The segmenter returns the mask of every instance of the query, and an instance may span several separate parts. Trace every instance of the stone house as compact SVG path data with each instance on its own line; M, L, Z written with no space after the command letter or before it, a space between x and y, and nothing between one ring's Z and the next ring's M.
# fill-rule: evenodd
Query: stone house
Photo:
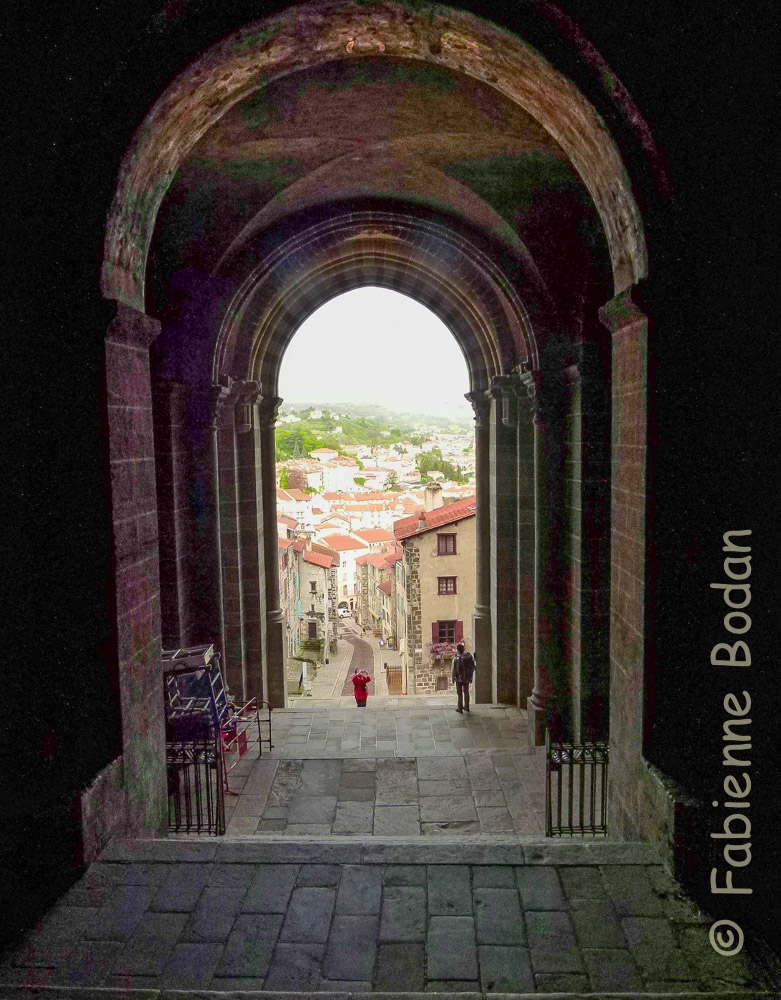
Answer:
M408 690L423 694L449 690L451 662L460 641L473 650L471 618L475 603L476 504L474 496L444 506L441 502L441 492L433 488L426 492L429 509L396 522L393 532L402 549L404 590L402 599L404 628L397 627L397 634L406 634L402 656L407 678Z

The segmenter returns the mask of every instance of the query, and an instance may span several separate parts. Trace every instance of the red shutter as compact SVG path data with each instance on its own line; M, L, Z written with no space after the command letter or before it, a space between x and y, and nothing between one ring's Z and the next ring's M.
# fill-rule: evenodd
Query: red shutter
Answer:
M463 621L455 621L455 640L456 644L463 642Z
M436 622L432 622L432 643L439 643L439 625L438 621Z

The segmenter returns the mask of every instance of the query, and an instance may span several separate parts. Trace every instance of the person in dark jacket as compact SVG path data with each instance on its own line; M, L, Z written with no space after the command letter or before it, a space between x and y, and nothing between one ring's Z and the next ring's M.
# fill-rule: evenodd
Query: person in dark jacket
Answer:
M355 668L352 680L357 707L366 707L368 692L367 687L371 680L370 675L364 671Z
M458 706L456 711L460 713L464 711L469 712L469 687L473 678L475 666L475 662L471 653L465 651L464 644L460 643L457 646L457 654L452 661L452 679L457 687Z

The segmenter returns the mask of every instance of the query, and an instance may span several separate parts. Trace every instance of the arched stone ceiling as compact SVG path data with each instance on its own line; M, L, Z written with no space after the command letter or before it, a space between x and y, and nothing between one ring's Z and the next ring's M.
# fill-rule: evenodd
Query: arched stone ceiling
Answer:
M558 144L528 113L484 84L444 68L409 61L368 59L331 63L273 81L229 110L198 142L178 172L159 213L149 268L152 312L163 314L170 295L165 285L176 270L184 268L205 274L214 271L226 255L237 255L256 232L305 207L381 197L423 205L436 213L459 217L505 243L555 289L560 315L569 328L576 330L581 294L596 260L609 270L604 236L590 197Z
M575 87L518 37L470 15L438 7L414 11L390 0L366 4L321 0L259 22L217 44L176 79L149 112L125 158L107 231L103 275L104 293L143 309L149 246L160 206L173 181L179 183L190 168L215 164L219 170L240 172L244 163L264 164L268 175L254 180L274 195L304 171L366 143L384 144L390 155L399 153L398 143L475 190L483 172L483 200L501 199L518 179L521 156L534 165L540 189L548 183L539 175L564 169L579 176L598 211L609 249L616 291L645 275L646 259L641 220L618 151L597 114ZM366 59L387 63L390 78L401 60L415 64L424 86L404 79L392 81L392 98L383 109L361 98L361 89L378 85L359 76ZM353 82L327 81L334 64L356 61ZM501 185L492 170L486 178L482 166L490 157L503 157ZM308 81L296 92L285 79L297 75ZM487 98L476 89L461 81L481 81ZM476 157L476 138L487 137ZM310 75L325 67L325 78Z

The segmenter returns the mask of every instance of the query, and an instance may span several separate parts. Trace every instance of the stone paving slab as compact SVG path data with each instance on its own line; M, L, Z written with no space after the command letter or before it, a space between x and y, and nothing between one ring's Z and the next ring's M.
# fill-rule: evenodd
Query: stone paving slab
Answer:
M425 862L413 858L421 849L414 844L372 845L372 862L363 862L359 837L350 844L266 844L264 849L297 847L305 852L298 861L259 858L256 841L222 843L213 862L181 860L192 854L187 843L166 844L168 861L159 861L159 843L149 841L146 861L139 843L116 844L53 909L21 946L0 961L0 983L66 987L120 987L125 990L165 990L284 991L309 995L325 988L356 995L372 988L374 996L440 992L495 996L536 994L647 995L652 988L678 996L690 993L758 998L781 984L778 969L745 952L728 960L715 954L708 943L707 923L684 908L680 917L627 912L627 897L635 908L654 910L651 899L665 900L676 886L650 853L617 851L618 865L606 864L607 851L574 866L565 845L550 845L545 862L526 867L516 855L512 864L468 863L462 856L465 844L425 845ZM114 887L98 906L82 906L90 885ZM160 893L190 907L182 912L156 909ZM189 869L199 892L188 897L171 890L185 884ZM117 899L129 900L128 923L115 922ZM114 937L90 938L97 931ZM535 855L538 844L523 847ZM556 851L566 863L553 862Z
M253 762L243 791L226 802L227 833L232 836L308 835L439 836L443 833L542 836L542 792L534 792L532 778L543 766L543 755L494 750L470 752L469 757L452 750L431 756L389 756L275 760L273 774L265 757ZM520 762L533 760L534 772ZM516 780L508 783L503 776L511 773ZM264 768L256 781L255 768ZM377 754L376 747L363 750Z

